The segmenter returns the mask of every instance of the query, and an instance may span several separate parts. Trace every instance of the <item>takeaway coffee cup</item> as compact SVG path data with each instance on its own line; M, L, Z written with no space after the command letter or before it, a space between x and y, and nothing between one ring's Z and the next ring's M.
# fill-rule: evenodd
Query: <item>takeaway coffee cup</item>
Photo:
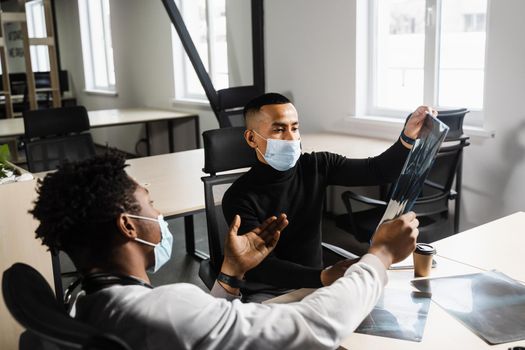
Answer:
M422 243L418 243L414 252L413 253L414 269L414 273L416 277L425 277L429 275L432 267L432 263L433 257L436 253L435 248L429 244Z

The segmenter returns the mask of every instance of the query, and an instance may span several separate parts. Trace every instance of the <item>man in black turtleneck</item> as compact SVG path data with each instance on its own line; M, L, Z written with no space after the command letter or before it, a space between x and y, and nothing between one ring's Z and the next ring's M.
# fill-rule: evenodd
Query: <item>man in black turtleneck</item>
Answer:
M292 103L284 96L274 93L268 93L249 102L244 109L246 128L244 135L246 141L255 151L259 162L228 189L221 205L227 222L232 222L236 214L241 216L241 227L239 232L247 232L258 226L268 217L286 212L289 223L273 253L246 275L247 281L262 283L267 287L242 290L247 301L261 301L291 289L307 287L314 288L329 285L342 276L352 262L344 260L325 270L322 269L321 228L323 202L327 186L332 185L355 186L378 185L392 182L398 177L411 147L410 142L417 138L426 113L438 114L428 106L421 106L413 112L399 140L379 156L365 159L348 159L343 156L326 152L316 152L301 154L298 114Z

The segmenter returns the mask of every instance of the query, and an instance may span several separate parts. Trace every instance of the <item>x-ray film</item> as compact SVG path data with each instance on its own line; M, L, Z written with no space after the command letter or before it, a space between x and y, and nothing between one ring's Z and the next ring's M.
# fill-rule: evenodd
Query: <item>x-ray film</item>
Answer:
M498 344L525 339L525 286L502 273L495 271L489 271L484 273L427 279L412 280L413 285L422 292L432 293L432 300L454 317L460 321L473 332L490 344Z
M423 187L424 183L431 168L436 155L447 134L449 127L439 120L427 114L420 132L419 138L415 142L409 154L399 177L393 188L392 195L385 212L379 224L379 225L385 221L393 219L411 210Z
M383 295L371 313L367 316L356 330L357 333L373 335L418 342L422 340L424 330L430 306L431 293L419 292L400 291L386 288Z

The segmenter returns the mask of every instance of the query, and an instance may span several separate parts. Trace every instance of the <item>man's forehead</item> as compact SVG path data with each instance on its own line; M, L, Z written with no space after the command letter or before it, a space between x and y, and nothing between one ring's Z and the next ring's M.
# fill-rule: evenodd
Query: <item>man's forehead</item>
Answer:
M274 104L262 106L259 111L259 113L266 118L264 118L265 122L274 124L275 123L283 123L292 124L298 122L298 115L296 110L292 103L287 103L285 104Z
M149 190L146 188L150 185L147 183L142 183L140 182L136 179L131 176L128 175L132 181L136 184L136 192L149 194Z

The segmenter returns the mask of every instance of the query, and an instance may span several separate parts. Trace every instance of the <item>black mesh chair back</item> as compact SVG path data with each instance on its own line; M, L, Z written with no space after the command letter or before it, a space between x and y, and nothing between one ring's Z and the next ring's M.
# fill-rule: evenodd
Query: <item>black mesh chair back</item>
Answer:
M257 162L257 158L253 149L249 147L244 138L245 127L233 127L210 130L204 132L203 137L205 158L205 162L203 170L204 172L213 176L220 172L243 168L250 167Z
M241 171L227 174L217 174L222 172L251 167L257 160L254 150L249 147L243 137L245 127L233 127L210 130L203 133L205 159L204 172L211 175L202 177L204 185L206 212L210 258L202 261L200 266L199 275L208 288L212 287L223 260L223 253L225 236L228 231L229 224L225 221L221 204L223 195L232 183L245 172Z
M244 106L252 99L260 95L260 91L254 86L240 86L217 91L218 99L218 104L220 107L220 111L218 115L219 123L220 128L237 127L245 126L245 123L243 113Z
M210 289L220 269L223 259L224 244L229 227L229 223L227 223L224 217L221 204L223 196L232 183L245 172L238 173L212 176L201 178L204 184L205 194L206 215L210 258L201 262L199 274L203 281Z
M89 130L90 128L88 114L84 106L74 106L39 110L25 111L23 114L25 130L25 148L28 167L29 171L34 172L38 172L52 170L65 161L77 161L86 159L95 155L95 147Z
M464 146L463 144L456 144L456 145L445 147L441 147L437 154L432 167L428 175L421 192L412 209L420 216L428 216L440 213L444 213L448 212L448 202L451 197L451 191L462 150Z
M443 122L449 127L449 131L444 141L457 140L463 136L463 123L465 115L470 111L465 108L458 108L460 109L442 110L438 110L438 114L437 118Z
M225 111L221 111L219 114L219 124L220 128L236 127L245 126L245 124L243 112L243 108L238 108L240 109L236 109Z
M2 291L5 303L13 318L21 324L27 331L20 337L20 349L91 349L130 350L129 346L115 335L99 331L95 328L72 318L67 314L63 305L58 302L51 288L41 274L32 267L22 263L16 263L3 273L2 286Z

